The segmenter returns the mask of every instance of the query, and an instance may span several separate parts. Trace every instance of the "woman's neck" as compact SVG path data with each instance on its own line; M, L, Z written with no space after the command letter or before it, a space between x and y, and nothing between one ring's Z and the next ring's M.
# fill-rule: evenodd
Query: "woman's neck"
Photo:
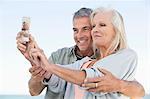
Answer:
M107 51L106 50L101 48L100 51L100 58L103 58L107 56L107 52L106 54Z
M108 48L104 47L100 47L99 49L100 53L100 59L105 57L109 55L111 53L108 52Z

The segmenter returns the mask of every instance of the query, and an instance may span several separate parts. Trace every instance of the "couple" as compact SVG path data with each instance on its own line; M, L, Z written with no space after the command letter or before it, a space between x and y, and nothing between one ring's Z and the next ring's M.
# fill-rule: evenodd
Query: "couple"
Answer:
M18 48L23 54L32 64L32 68L29 70L32 76L29 82L29 90L32 95L36 95L41 93L43 89L47 86L47 90L46 94L45 99L73 99L71 98L80 99L113 99L120 98L124 99L130 97L140 97L144 95L144 90L142 86L138 82L134 81L134 75L136 67L137 59L136 53L132 50L127 47L123 20L120 14L114 9L100 8L97 9L92 12L92 10L86 8L82 8L74 14L73 21L74 39L76 43L76 46L69 48L65 48L61 49L56 52L52 53L52 54L49 60L45 57L44 53L40 50L35 41L31 38L29 45L33 45L36 47L34 48L31 46L29 50L26 51L26 46L25 46L19 42L19 36L17 39ZM56 64L62 64L60 65L54 65ZM92 49L94 45L94 50Z

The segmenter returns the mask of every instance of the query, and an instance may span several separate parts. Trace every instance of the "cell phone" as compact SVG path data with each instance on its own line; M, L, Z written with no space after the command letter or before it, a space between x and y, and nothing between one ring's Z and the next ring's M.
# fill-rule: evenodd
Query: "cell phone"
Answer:
M29 31L30 25L30 17L22 17L22 31Z
M22 38L22 42L25 46L29 41L29 35L30 21L30 17L22 17L22 35L21 40Z

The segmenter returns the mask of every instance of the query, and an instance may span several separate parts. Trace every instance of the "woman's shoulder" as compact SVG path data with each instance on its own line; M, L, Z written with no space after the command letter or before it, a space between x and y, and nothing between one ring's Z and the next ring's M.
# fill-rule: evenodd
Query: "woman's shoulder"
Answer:
M84 58L80 60L80 63L83 64L87 62L93 60L89 57L88 56L84 57Z
M137 54L133 49L129 48L124 48L126 49L122 49L115 53L116 55L119 54L130 56L138 57L137 56Z

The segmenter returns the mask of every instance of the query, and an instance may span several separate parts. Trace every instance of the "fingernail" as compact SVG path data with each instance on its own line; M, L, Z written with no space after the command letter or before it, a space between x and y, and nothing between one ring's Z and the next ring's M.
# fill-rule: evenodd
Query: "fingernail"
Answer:
M83 87L85 87L85 84L80 85Z
M85 84L87 81L87 79L85 79L84 82Z

